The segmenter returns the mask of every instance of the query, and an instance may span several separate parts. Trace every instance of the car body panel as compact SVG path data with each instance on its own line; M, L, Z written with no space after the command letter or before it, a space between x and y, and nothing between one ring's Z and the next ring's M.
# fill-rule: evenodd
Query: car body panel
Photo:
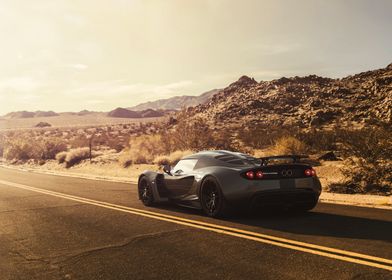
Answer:
M182 160L197 159L198 161L192 170L188 170L186 174L182 173L172 175L163 173L148 171L143 172L139 178L143 176L147 179L152 189L154 200L158 202L171 201L180 205L201 209L200 196L200 191L203 181L207 177L214 177L219 184L225 199L230 205L236 206L247 205L260 196L270 195L278 198L287 195L294 199L293 203L295 203L296 195L311 198L318 199L321 192L321 185L319 180L316 176L312 177L302 177L297 174L303 174L303 169L311 167L308 165L296 162L292 164L278 165L272 167L268 165L263 167L259 162L253 162L253 158L248 165L242 154L225 151L208 151L199 153L183 158ZM257 180L250 180L243 176L244 172L255 169L255 168L265 170L268 178ZM290 177L282 177L279 173L282 168L290 168ZM247 164L237 165L236 156ZM227 162L215 158L224 156Z

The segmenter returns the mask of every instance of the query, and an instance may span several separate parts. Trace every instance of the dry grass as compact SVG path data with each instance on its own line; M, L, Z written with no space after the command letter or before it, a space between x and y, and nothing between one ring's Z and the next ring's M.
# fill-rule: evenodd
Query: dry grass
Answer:
M349 160L349 164L342 169L343 173L348 174L348 179L343 186L335 186L333 190L338 191L360 193L373 193L392 194L392 131L388 128L368 129L358 130L349 134L345 135L344 150Z
M67 168L74 166L74 165L79 163L83 160L90 158L90 149L87 147L83 148L80 148L72 149L68 152L67 153L64 160L65 163Z
M167 147L164 145L165 141L162 136L158 134L152 135L144 135L137 137L135 137L130 140L129 147L123 151L119 159L120 166L127 167L133 164L149 164L154 163L160 165L169 164L173 164L179 161L183 157L192 153L192 150L177 150L173 152L168 151Z
M155 157L158 155L164 154L165 150L162 144L162 140L160 135L142 135L142 136L131 138L129 143L129 147L123 151L122 155L120 156L119 160L120 166L127 167L133 164L143 164L152 163Z
M282 137L276 140L275 144L273 149L276 154L286 155L291 154L306 154L309 150L305 144L296 138L291 136L285 136L287 137Z
M64 151L59 153L55 156L57 157L55 157L59 164L60 164L64 163L67 155L67 153L68 152Z
M167 155L160 155L156 157L155 158L153 161L154 164L161 165L169 165L173 166L182 158L186 156L194 153L194 151L188 150L182 151L178 150Z
M33 160L44 160L55 159L56 154L60 152L65 151L67 148L66 144L60 139L52 137L46 138L39 138L32 142L31 139L22 137L11 139L7 139L4 144L3 157L8 160L20 161Z

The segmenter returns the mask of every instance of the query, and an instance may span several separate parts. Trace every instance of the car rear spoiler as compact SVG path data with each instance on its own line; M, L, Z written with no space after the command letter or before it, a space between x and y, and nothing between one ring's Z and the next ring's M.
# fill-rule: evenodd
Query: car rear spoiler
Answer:
M262 166L268 165L268 162L272 160L281 159L292 159L293 161L293 163L300 162L301 159L303 158L307 158L310 156L304 155L278 155L276 156L272 156L259 158L262 162Z

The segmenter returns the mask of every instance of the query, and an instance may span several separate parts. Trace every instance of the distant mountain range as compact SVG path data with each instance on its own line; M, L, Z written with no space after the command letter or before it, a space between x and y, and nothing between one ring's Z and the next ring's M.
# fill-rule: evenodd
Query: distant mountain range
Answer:
M175 96L170 98L147 102L131 107L127 108L127 109L136 111L140 111L148 109L159 110L179 110L183 108L188 107L196 106L200 104L204 104L206 102L214 95L220 91L220 89L213 89L202 94L198 96L190 96L186 95L180 96Z
M110 111L107 115L110 117L125 118L146 118L159 117L164 116L164 112L150 109L139 111L130 110L125 108L121 108L119 107L114 110Z
M219 92L218 88L204 93L199 96L177 96L166 99L160 99L155 101L143 103L129 108L117 108L107 113L84 110L77 112L58 113L51 111L37 111L33 112L29 111L19 111L6 114L3 118L8 119L35 118L38 117L52 117L62 115L77 115L82 116L94 114L101 115L105 114L109 117L124 118L147 118L160 117L165 115L168 113L185 108L205 103L215 94Z
M58 116L59 114L52 111L37 111L33 112L27 111L18 111L16 112L12 112L5 115L4 118L14 119L19 118L26 118L43 117L47 117Z

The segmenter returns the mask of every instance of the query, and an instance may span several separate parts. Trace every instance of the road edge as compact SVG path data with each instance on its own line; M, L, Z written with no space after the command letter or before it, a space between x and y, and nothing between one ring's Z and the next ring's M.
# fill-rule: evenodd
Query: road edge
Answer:
M365 207L392 210L392 196L365 195L359 194L345 194L326 192L322 192L320 198L320 202L325 203L332 204L336 204ZM96 175L67 172L55 171L30 168L15 166L8 165L0 162L0 167L3 168L33 173L75 178L78 178L92 180L113 182L124 183L137 184L137 178L114 177L106 176L100 176Z

